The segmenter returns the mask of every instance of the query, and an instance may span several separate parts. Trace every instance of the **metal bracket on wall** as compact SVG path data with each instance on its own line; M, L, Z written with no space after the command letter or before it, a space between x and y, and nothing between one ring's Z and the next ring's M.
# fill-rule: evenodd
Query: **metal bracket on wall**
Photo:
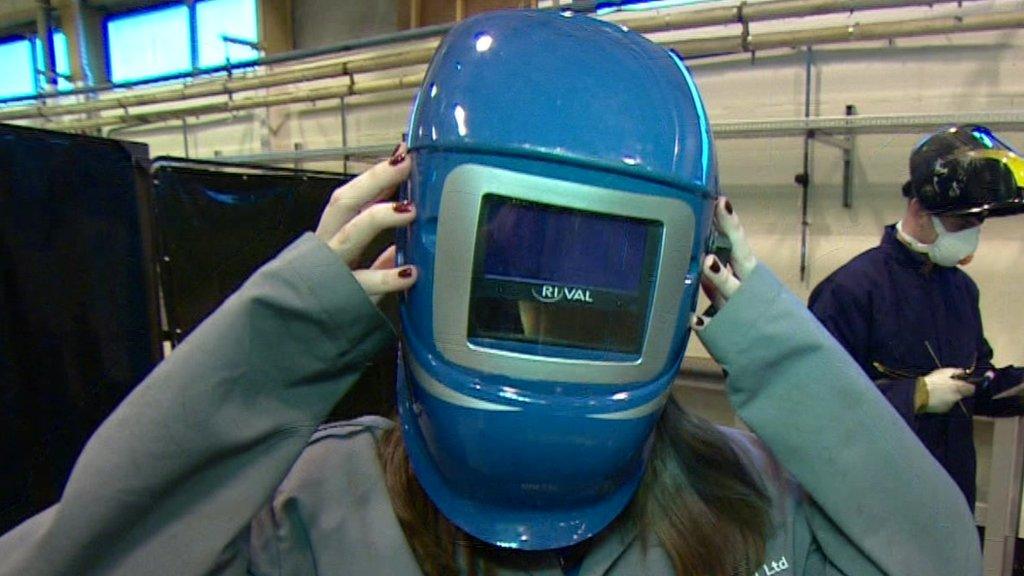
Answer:
M810 131L811 138L817 141L841 150L843 155L843 172L842 189L843 207L848 209L852 207L853 179L853 161L855 150L855 137L853 133L838 135L820 131ZM852 116L856 114L856 105L846 105L846 116Z
M802 171L794 176L794 182L801 187L801 210L800 281L804 283L807 279L807 271L810 223L808 218L811 186L812 182L810 153L811 142L815 140L842 150L843 156L843 208L852 207L854 138L852 133L837 135L809 128L804 131ZM812 46L806 46L805 71L804 122L809 122L811 117L812 77L813 51ZM847 117L854 116L856 112L856 105L847 105L845 111Z
M339 100L340 104L339 110L341 126L341 132L342 148L348 149L348 137L347 114L346 98L342 96ZM350 156L346 154L342 156L343 167L342 172L348 174L348 165Z
M801 282L806 281L806 271L808 258L809 228L808 214L809 210L810 168L810 143L814 136L814 130L808 130L804 133L802 171L794 176L795 183L801 187L801 211L800 260L799 273ZM805 83L804 106L804 120L809 119L811 110L811 95L813 52L811 46L806 46L805 51Z
M182 117L181 122L182 129L183 147L184 158L190 158L189 139L189 131L187 119Z
M806 268L809 230L810 224L808 218L810 195L810 189L812 184L810 154L810 148L811 142L815 141L841 150L843 155L843 179L842 183L843 197L843 207L848 209L852 207L853 177L853 160L855 140L853 134L840 135L814 130L806 130L804 137L803 171L795 175L794 182L802 188L802 223L800 277L801 281L806 280ZM855 107L848 104L847 109L849 115Z

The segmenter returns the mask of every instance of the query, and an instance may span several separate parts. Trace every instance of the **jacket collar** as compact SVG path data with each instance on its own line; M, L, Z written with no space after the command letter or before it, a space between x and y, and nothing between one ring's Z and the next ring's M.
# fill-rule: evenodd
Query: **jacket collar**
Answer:
M880 246L899 266L909 269L914 270L926 275L930 273L937 267L928 259L927 255L917 252L913 250L899 239L894 223L885 227Z

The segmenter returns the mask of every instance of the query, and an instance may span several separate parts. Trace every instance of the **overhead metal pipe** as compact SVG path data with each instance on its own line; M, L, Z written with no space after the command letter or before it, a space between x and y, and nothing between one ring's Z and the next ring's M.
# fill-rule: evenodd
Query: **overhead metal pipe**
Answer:
M82 130L124 124L161 121L185 116L312 101L358 94L372 93L417 85L423 74L396 78L352 83L343 86L291 91L273 95L178 107L170 110L143 112L127 111L94 119L55 123L47 127L65 130ZM1014 28L1024 25L1024 12L981 15L974 17L931 19L849 27L845 36L837 35L835 27L818 30L822 42L817 41L818 37L809 31L799 34L807 46L825 42L866 40L865 33L877 38L889 38L983 30ZM727 53L721 46L702 41L686 41L672 45L686 56L694 56ZM772 34L774 45L764 40L764 36L755 39L751 38L747 44L758 48L790 46L796 33ZM742 42L732 44L729 53L741 53L748 48ZM812 129L804 127L801 131Z
M90 102L60 105L19 107L0 111L0 121L75 114L179 101L187 99L221 95L233 95L238 92L363 72L388 70L395 67L427 63L441 40L437 38L419 48L398 53L362 55L346 60L254 76L246 76L197 82L189 85L140 94L98 99ZM684 29L737 21L733 19L723 19L722 10L734 11L739 18L750 20L750 10L757 6L752 15L759 20L797 16L808 16L862 9L909 6L934 3L921 0L814 0L807 2L792 0L769 0L755 5L741 3L731 7L705 9L674 13L656 17L645 16L619 22L634 29L649 32ZM743 41L750 36L745 26L742 35L680 42L672 46L683 46L682 53L689 56L739 52L747 48ZM809 41L801 41L799 45L808 45Z
M671 44L687 56L729 53L789 46L795 43L807 45L836 42L1012 28L1024 26L1024 12L1007 12L966 17L952 17L827 28L822 29L751 36L744 41L735 37L679 42ZM115 100L125 112L93 119L54 123L47 127L68 130L82 130L122 124L148 123L189 116L341 97L355 94L372 93L415 85L423 76L417 75L347 84L343 86L304 90L296 90L274 95L241 99L233 98L226 102L204 103L157 111L129 111L126 107L151 103L145 99L153 95L134 95ZM391 63L413 61L417 55L413 53L398 53L341 63L346 70L374 69L382 59ZM287 70L289 82L280 77L276 80L285 83L298 82L308 78L308 69ZM239 82L244 87L256 86L261 78L241 78L224 82ZM76 105L80 111L93 110L94 101ZM181 91L191 90L191 94L210 88L181 87ZM156 102L162 102L162 93L157 95ZM213 96L216 92L202 94Z
M412 104L419 87L409 88L362 94L315 102L313 106L289 110L290 113L299 116L307 114L324 114L341 111L342 107L349 111L356 108L400 102ZM101 135L111 138L131 139L130 135L133 131L162 130L177 130L181 127L173 119L157 124L149 124L139 123L130 125L124 124L106 128ZM240 118L250 119L258 108L244 111L235 110L225 114L214 114L190 117L189 127L193 129L208 126L222 126Z
M742 14L745 20L752 22L785 18L814 16L864 10L896 8L920 6L933 6L935 2L928 0L779 0L775 2L763 3L744 3Z
M715 139L762 137L803 137L808 130L825 131L834 134L880 133L895 134L911 131L932 131L942 127L956 124L975 123L1006 128L1024 128L1024 112L1020 111L941 114L885 115L841 116L806 118L793 118L750 121L746 120L713 122L712 127ZM290 163L299 161L338 160L345 156L364 155L370 157L383 157L394 148L393 142L352 147L293 150L234 156L218 156L218 161L269 164Z
M788 118L765 120L742 120L713 122L712 128L715 138L721 140L736 138L767 137L803 137L808 130L818 131L818 137L827 132L834 135L873 134L897 134L912 131L929 132L946 126L969 123L976 123L1010 129L1024 129L1024 111L999 111L969 113L836 116L809 118ZM393 144L382 143L352 147L294 150L271 152L237 156L219 156L218 160L253 163L289 163L293 162L338 159L347 154L354 155L366 154L371 151L385 154L393 148ZM379 93L358 102L352 101L346 106L373 104L395 100L392 93ZM407 100L413 96L411 91L402 97Z
M365 81L344 85L292 91L252 98L233 99L178 108L148 112L133 112L104 116L99 118L56 123L46 127L69 131L86 130L130 124L142 124L155 123L187 117L218 113L226 113L278 105L334 99L355 95L388 92L405 88L419 87L425 74L421 73L399 77Z
M1014 11L971 15L861 24L801 30L794 30L757 34L747 32L736 35L673 42L669 45L685 56L691 57L759 51L776 48L794 48L805 46L858 41L881 40L922 36L1019 28L1024 26L1024 11Z
M890 134L911 131L931 131L949 125L976 123L988 126L999 126L1007 128L1024 128L1024 111L1008 111L972 112L934 114L897 114L877 115L821 116L809 118L787 118L755 120L718 121L711 124L715 139L763 137L801 137L809 131L830 133L834 135L845 134Z
M617 20L616 21L635 31L642 32L651 32L678 29L685 29L736 23L741 22L741 5L735 5L668 13Z
M924 6L929 6L939 3L932 0L776 0L756 3L743 2L736 5L686 11L673 12L620 20L624 24L635 31L648 32L740 23L749 23L786 18L807 17L864 10Z
M805 39L817 45L830 43L889 39L944 34L1019 28L1024 26L1024 11L1014 11L958 16L951 16L895 22L884 22L825 28L813 31L792 31L750 35L747 42L750 50L760 50L779 47L792 47L806 44Z
M366 56L272 73L261 76L237 76L221 79L217 81L178 86L171 89L138 94L130 94L113 98L56 106L37 106L25 109L0 110L0 121L30 118L38 116L49 117L60 115L88 113L173 102L190 99L223 95L232 96L240 92L362 73L425 63L436 49L435 44L410 51L371 56Z
M333 55L385 45L394 45L404 42L432 38L436 40L450 30L453 24L443 24L423 27L413 30L407 30L350 41L336 45L290 51L286 53L265 56L255 60L221 66L205 68L199 73L189 71L164 75L132 81L109 83L65 91L61 95L98 95L102 93L127 89L174 80L187 80L240 70L244 72L255 67L297 62L313 58ZM0 98L0 105L15 104L21 109L19 103L35 100L42 100L43 96L15 97Z
M277 164L293 162L328 161L345 161L342 159L355 157L368 158L375 158L382 157L390 153L394 148L394 144L379 144L379 145L345 146L338 148L330 148L261 153L232 156L219 156L217 160L227 162L249 164Z

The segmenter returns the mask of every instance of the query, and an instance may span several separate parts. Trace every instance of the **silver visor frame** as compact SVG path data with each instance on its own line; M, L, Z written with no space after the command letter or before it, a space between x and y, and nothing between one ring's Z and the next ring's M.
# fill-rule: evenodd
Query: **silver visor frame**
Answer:
M695 215L688 204L678 199L625 192L474 164L464 164L449 172L443 187L438 225L433 293L433 319L434 341L440 354L451 363L486 373L498 374L520 379L595 384L618 384L653 380L664 367L677 326L683 290L693 280L687 278L695 226ZM611 361L540 356L478 346L468 341L468 322L475 247L483 197L489 194L553 206L615 216L662 222L661 248L656 263L657 276L653 288L648 321L639 358L631 361Z

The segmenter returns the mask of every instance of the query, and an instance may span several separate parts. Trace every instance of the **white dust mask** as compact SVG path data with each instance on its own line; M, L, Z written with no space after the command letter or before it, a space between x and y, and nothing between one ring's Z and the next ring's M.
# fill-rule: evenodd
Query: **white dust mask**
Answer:
M932 216L933 225L938 235L935 241L928 248L928 256L931 261L940 266L953 267L973 254L977 248L980 236L980 225L969 228L956 232L947 231L938 217Z

